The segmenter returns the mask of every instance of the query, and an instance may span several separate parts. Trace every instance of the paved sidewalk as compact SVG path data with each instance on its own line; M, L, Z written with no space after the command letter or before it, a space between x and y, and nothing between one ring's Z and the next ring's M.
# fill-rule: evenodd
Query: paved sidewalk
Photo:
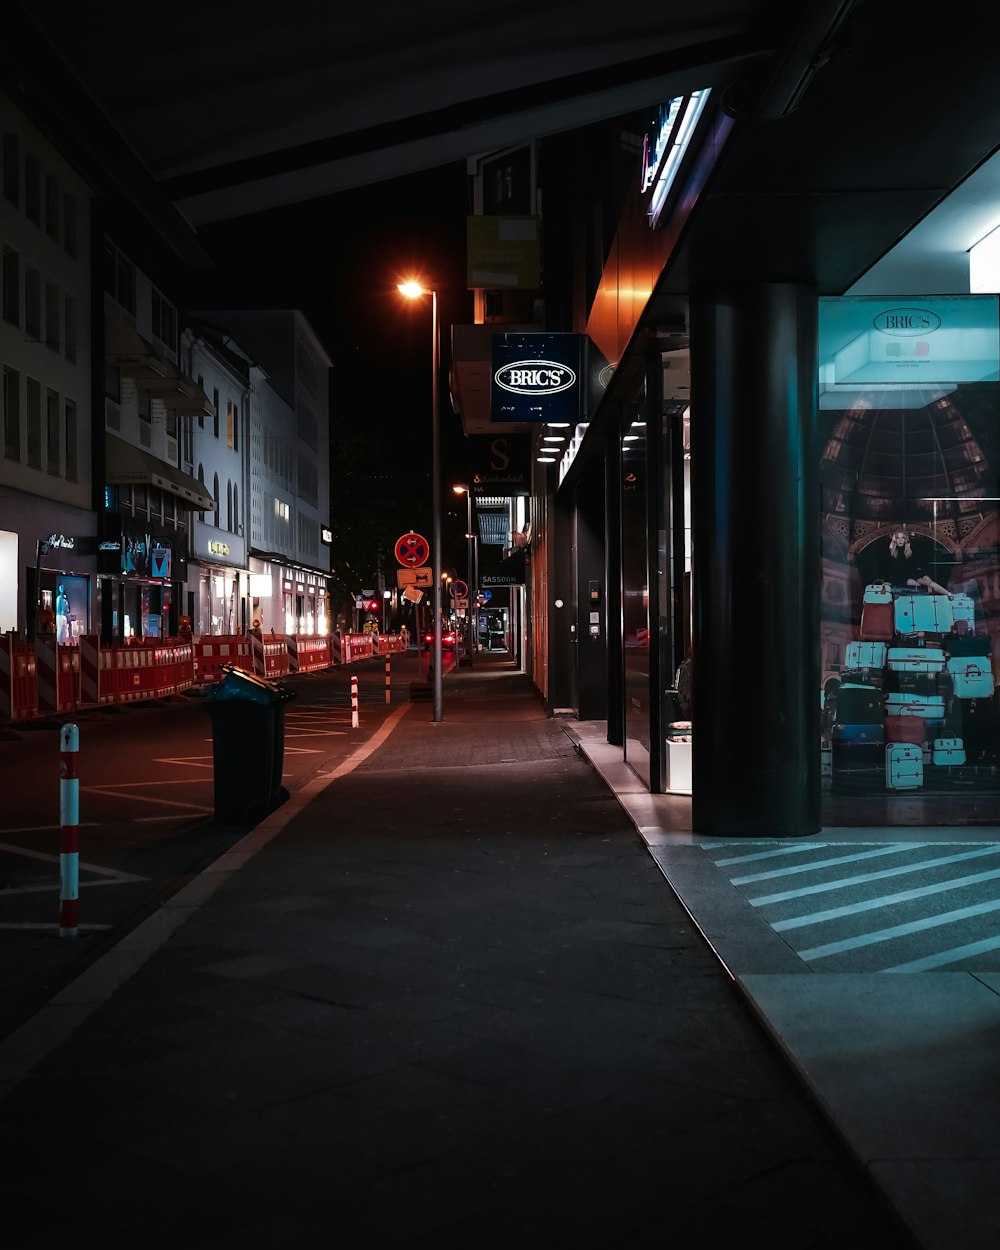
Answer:
M484 658L445 677L445 721L433 725L430 704L401 705L350 765L318 776L0 1047L0 1133L8 1146L1 1196L5 1247L38 1250L77 1241L149 1247L413 1247L730 1245L758 1240L772 1248L912 1246L812 1102L663 877L634 825L559 721L546 718L526 679L499 658Z

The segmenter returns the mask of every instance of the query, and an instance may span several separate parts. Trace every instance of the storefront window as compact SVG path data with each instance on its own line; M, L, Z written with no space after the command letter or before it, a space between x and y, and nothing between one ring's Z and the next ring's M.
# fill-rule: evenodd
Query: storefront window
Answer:
M640 409L624 423L622 439L621 523L622 533L622 605L624 672L625 760L646 785L650 785L650 665L649 594L647 570L646 428L642 421Z
M820 319L820 419L822 538L821 680L824 823L832 825L992 824L1000 820L1000 752L996 684L1000 651L1000 387L998 383L999 335L996 297L911 297L822 300Z

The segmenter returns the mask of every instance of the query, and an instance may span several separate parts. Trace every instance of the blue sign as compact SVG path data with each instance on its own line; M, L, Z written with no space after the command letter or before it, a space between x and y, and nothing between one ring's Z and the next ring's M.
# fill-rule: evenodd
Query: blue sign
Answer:
M492 597L492 591L484 589L480 591L480 597L484 603L489 601Z
M581 418L583 336L569 333L544 333L513 332L494 334L492 338L491 423L558 422L576 424Z

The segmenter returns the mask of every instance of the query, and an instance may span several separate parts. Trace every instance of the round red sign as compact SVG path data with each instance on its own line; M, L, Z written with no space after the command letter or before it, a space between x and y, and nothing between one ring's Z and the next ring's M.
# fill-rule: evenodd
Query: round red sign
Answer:
M424 537L411 531L398 539L395 546L395 555L399 564L405 567L419 567L426 563L430 554L429 544Z

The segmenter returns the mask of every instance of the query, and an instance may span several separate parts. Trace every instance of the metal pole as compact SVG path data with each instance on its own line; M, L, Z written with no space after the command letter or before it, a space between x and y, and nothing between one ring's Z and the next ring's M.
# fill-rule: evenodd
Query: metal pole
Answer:
M441 511L440 460L440 422L438 396L439 344L437 294L435 289L432 294L432 500L432 567L433 585L432 596L433 630L432 656L433 672L433 722L443 722L442 647L441 595L442 591Z
M65 724L60 731L60 900L59 937L76 937L78 933L79 866L78 828L79 824L79 792L78 769L79 733L76 724Z
M472 626L475 594L474 589L472 516L471 483L466 489L467 499L467 600L466 615L467 637L467 654L470 667L473 662L473 639Z

